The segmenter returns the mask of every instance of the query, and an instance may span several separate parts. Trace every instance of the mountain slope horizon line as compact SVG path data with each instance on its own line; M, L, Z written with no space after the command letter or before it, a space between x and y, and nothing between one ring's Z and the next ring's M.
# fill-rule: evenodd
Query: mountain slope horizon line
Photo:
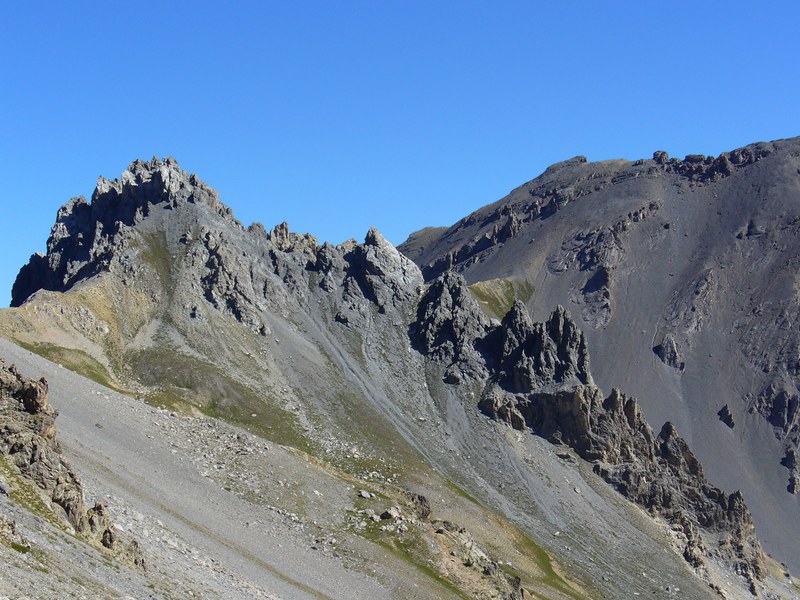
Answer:
M183 171L174 157L161 157L154 156L150 159L135 159L128 166L121 179L111 181L101 175L89 202L84 196L76 196L60 209L56 221L57 227L61 217L61 211L67 211L69 216L78 219L86 217L86 207L93 207L96 198L104 198L101 203L107 202L107 192L114 188L119 194L120 186L129 181L134 181L146 171L158 170L168 181L170 169L179 171L201 189L192 201L207 202L216 206L234 219L233 211L221 202L217 191L199 180L196 175ZM756 142L729 152L722 152L717 158L700 154L688 154L683 160L672 158L663 150L653 151L653 160L667 169L694 175L701 171L705 177L711 177L730 174L734 168L758 159L760 155L748 153L748 149L764 147L766 143ZM596 164L619 163L641 164L646 159L605 159L591 162L583 155L576 156L553 163L531 181L515 188L509 194L568 167L578 164ZM429 235L435 231L447 230L447 226L428 226L410 233L407 239L397 246L407 248L409 256L413 258L414 239L421 235ZM166 194L179 191L170 189L170 184L166 183L161 190L149 189L142 191L148 202L155 202ZM145 211L145 206L129 206L120 217L127 224ZM12 290L11 306L17 306L25 300L25 287L21 284L17 293ZM103 215L108 208L104 205L92 210L95 215ZM41 253L31 255L31 261L35 260ZM280 221L279 225L288 227L287 221ZM304 234L313 237L312 231ZM770 143L786 141L782 139ZM545 212L551 209L544 207ZM252 225L260 225L259 221ZM343 243L351 242L352 238Z

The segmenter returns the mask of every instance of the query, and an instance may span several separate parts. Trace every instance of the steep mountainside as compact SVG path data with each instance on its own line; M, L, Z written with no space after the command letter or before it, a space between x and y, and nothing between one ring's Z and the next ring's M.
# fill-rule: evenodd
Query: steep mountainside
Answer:
M362 245L353 241L335 247L289 231L285 223L268 232L260 223L244 228L209 188L170 159L133 163L118 181L100 180L91 201L75 198L60 210L44 256L33 256L13 287L14 308L0 313L1 335L110 386L132 392L195 418L220 416L297 452L330 474L329 487L298 496L285 508L306 526L323 527L315 517L313 496L344 507L346 490L360 488L358 504L338 513L338 525L323 532L349 540L357 563L405 560L417 575L381 585L398 597L410 597L412 584L426 587L424 594L519 598L531 593L547 598L616 597L633 593L673 595L677 586L690 597L710 597L715 589L740 598L757 592L790 598L783 571L762 552L746 503L750 496L723 491L708 481L698 460L670 422L656 436L634 399L615 389L605 396L589 368L592 344L566 310L554 304L543 323L532 322L526 307L512 296L525 296L538 312L538 282L496 281L470 291L464 278L450 270L460 262L438 263L424 272L371 229ZM487 257L500 239L513 240L526 224L510 217L488 237ZM261 486L240 489L243 498L254 505L275 508ZM589 325L603 322L603 307L582 312L586 299L577 308ZM492 308L501 320L487 318L476 297ZM398 503L378 514L372 500ZM603 296L603 274L589 286ZM675 349L664 339L665 357ZM435 230L417 239L436 239Z
M547 315L558 303L566 305L586 333L597 381L603 386L615 385L637 396L650 422L672 421L689 442L714 483L728 489L742 488L766 546L798 568L797 540L800 536L800 502L798 480L798 427L800 423L800 331L796 325L800 312L797 275L800 257L800 138L756 144L715 157L691 155L680 161L658 151L648 160L589 163L581 156L553 166L537 178L436 235L413 235L399 248L418 263L429 280L449 268L462 274L477 292L499 289L506 304L518 296L534 315Z

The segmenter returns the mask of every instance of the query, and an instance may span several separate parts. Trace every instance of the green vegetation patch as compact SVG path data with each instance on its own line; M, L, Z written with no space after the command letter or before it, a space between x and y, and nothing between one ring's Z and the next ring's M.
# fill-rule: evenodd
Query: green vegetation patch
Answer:
M432 567L430 563L422 559L425 555L422 544L409 537L401 539L395 539L388 543L381 543L381 546L395 550L396 555L434 581L454 594L462 598L470 598L453 583L442 575L439 571Z
M509 311L515 300L519 300L526 304L530 299L535 288L527 281L520 281L508 279L494 279L478 282L469 286L469 290L478 301L481 307L488 316L496 318L502 318Z
M259 436L283 445L291 446L307 452L310 451L310 442L297 421L296 416L269 397L260 394L230 377L220 368L206 360L163 347L153 347L129 353L126 361L138 381L154 390L147 398L149 403L156 406L163 406L183 413L191 406L210 416L236 424Z
M575 589L556 572L549 554L540 546L524 534L517 532L512 539L516 550L534 561L542 573L541 577L536 578L536 582L559 592L576 600L583 600L586 596ZM513 575L520 576L521 574L507 567L502 567L508 572Z
M20 544L12 542L9 544L12 549L19 553L26 554L31 552L31 548L27 546Z
M458 485L450 480L446 480L446 486L457 495L475 505L479 507L483 508L483 505L475 498Z
M428 562L428 554L423 543L410 534L402 538L397 538L390 536L379 530L379 524L370 523L367 528L358 533L361 537L382 547L393 555L414 568L428 578L458 597L466 600L470 598L456 585L444 576Z
M29 512L55 525L62 530L66 529L64 525L56 516L52 509L46 505L40 494L39 489L31 482L25 479L19 475L15 467L11 464L8 456L4 455L0 455L0 472L10 485L10 498Z
M122 391L112 383L112 379L107 369L99 362L87 353L78 349L61 347L50 343L27 343L17 340L18 344L28 350L81 375L99 384L117 391Z

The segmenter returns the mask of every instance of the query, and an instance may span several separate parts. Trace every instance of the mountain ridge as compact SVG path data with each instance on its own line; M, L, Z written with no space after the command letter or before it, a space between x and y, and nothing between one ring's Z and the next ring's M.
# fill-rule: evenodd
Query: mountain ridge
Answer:
M688 488L707 485L689 449L668 425L656 436L635 416L631 441L610 443L637 411L615 391L588 413L617 414L610 427L566 419L587 409L581 400L563 410L564 392L599 394L589 370L587 340L565 310L556 310L546 324L533 324L524 304L515 302L500 324L485 316L462 278L447 272L426 284L421 270L372 229L363 244L319 245L312 236L292 234L284 223L269 232L257 223L245 229L204 184L179 169L174 160L135 162L119 181L100 180L91 204L77 199L60 212L44 257L34 257L21 273L13 295L20 309L3 313L0 329L7 337L32 345L70 340L112 380L148 393L154 401L197 408L250 424L265 435L278 435L337 464L352 462L353 451L345 455L339 439L362 439L377 457L413 464L427 460L439 473L471 473L509 505L504 514L525 520L518 509L533 510L530 500L513 499L494 483L490 465L467 463L460 454L441 456L441 445L455 444L487 456L488 449L473 448L469 437L491 435L478 410L554 441L572 446L583 459L600 460L595 473L620 487L632 474L601 463L611 455L581 445L595 435L617 453L641 434L654 445L626 456L650 456L645 469L648 479L662 458L661 473L687 473L700 479ZM713 586L722 586L717 564L737 572L753 592L766 583L766 568L740 496L725 494L723 508L731 521L688 518L679 551ZM522 227L512 214L493 235L514 237ZM582 571L599 587L618 585L598 578L583 550ZM720 544L709 533L715 527L733 534L739 542ZM576 159L545 174L558 177L584 164ZM524 402L550 412L543 418L528 418ZM703 177L723 167L712 161L689 176ZM656 510L652 511L675 525L680 517ZM103 208L114 204L122 208L119 220ZM645 493L640 504L666 504ZM349 429L348 420L369 424L367 428ZM709 493L721 497L721 490L709 486ZM642 490L623 494L636 499ZM603 293L601 280L592 293ZM257 419L266 406L269 417ZM444 434L461 430L455 439ZM534 485L526 474L523 485Z

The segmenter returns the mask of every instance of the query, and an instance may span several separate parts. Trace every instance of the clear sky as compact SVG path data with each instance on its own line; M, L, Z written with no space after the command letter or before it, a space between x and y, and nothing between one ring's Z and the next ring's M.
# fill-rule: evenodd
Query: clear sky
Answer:
M32 252L43 251L58 208L72 196L91 195L97 176L117 177L133 159L169 156L216 188L242 222L260 221L268 228L286 219L294 230L336 243L363 236L374 225L396 244L424 225L448 225L541 173L550 164L582 153L592 160L648 157L661 148L678 157L690 153L716 154L753 142L800 135L800 2L758 2L480 2L462 1L180 2L76 2L4 2L0 22L0 78L0 196L3 208L0 224L0 305L8 304L13 278Z

